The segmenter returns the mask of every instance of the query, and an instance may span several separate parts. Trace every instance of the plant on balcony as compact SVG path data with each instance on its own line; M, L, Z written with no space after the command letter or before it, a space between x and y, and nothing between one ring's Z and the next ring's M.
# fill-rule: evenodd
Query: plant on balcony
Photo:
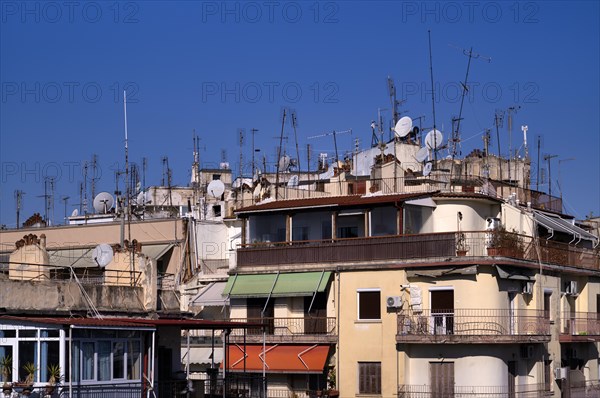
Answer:
M336 388L336 373L335 368L333 365L329 370L327 377L327 384L328 388L327 395L330 398L335 398L339 397L339 392Z
M490 236L487 249L488 255L493 256L522 257L524 253L524 245L523 238L514 229L509 232L503 227L501 227L496 230L490 231Z
M51 364L47 366L48 376L48 383L46 387L46 395L50 395L54 392L56 385L60 384L61 378L61 367L57 364Z
M457 256L466 256L467 252L468 252L469 248L466 244L466 237L464 233L460 231L457 235L456 250Z
M17 386L22 387L22 395L29 396L33 391L33 385L37 369L34 363L29 362L22 366L27 375L24 381L17 382Z
M9 395L12 391L12 386L10 382L10 379L12 371L12 358L10 355L6 355L0 358L0 372L2 376L2 380L3 384L2 387L2 391L5 395Z

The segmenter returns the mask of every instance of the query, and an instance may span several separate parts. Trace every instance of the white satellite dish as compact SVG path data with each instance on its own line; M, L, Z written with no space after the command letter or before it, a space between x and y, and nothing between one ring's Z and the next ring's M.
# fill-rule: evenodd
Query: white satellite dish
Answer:
M213 180L208 184L207 191L209 194L215 198L219 198L223 195L225 188L225 187L222 181L218 180Z
M151 199L149 199L149 197L148 193L142 191L142 192L139 193L136 198L136 203L139 205L143 205L151 203Z
M428 133L427 134L425 138L425 144L427 148L432 149L438 149L442 146L443 140L443 136L442 134L439 130L436 129L432 130Z
M425 164L423 168L423 176L429 176L432 170L432 164L433 163L429 162Z
M92 254L92 258L96 264L100 267L105 267L112 261L113 257L113 251L111 246L107 244L100 244L93 249Z
M297 187L299 183L299 179L298 175L292 175L289 180L287 184L288 187Z
M278 163L280 172L281 171L287 171L291 164L291 160L289 156L288 155L284 155L279 159L279 163Z
M110 193L106 192L101 192L94 198L93 202L93 206L96 212L103 214L107 214L114 204L114 198Z
M397 137L401 137L401 138L406 136L411 132L412 126L412 120L409 116L404 116L397 122L394 128L395 133Z
M423 147L418 150L415 156L416 160L419 162L425 162L429 155L429 152L427 148Z
M77 208L73 210L71 214L71 217L77 217L79 214L79 212Z

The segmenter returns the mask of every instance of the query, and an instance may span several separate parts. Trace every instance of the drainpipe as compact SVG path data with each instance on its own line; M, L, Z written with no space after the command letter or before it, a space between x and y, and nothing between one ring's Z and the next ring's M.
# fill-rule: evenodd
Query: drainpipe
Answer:
M336 267L336 272L338 285L337 294L337 320L336 324L337 328L336 356L336 388L339 392L340 388L339 384L340 382L340 351L339 347L340 347L339 341L340 337L340 311L341 303L340 299L341 283L341 276L339 271L339 267Z
M69 353L71 357L69 361L69 398L73 398L73 390L72 385L73 377L72 370L73 346L72 333L73 325L70 325L69 330Z

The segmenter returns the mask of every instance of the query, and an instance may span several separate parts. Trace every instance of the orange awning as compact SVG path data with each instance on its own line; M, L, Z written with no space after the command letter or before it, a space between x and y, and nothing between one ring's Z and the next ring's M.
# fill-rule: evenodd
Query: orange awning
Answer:
M233 344L228 347L228 355L227 362L229 371L244 371L244 352L245 354L245 367L246 371L255 372L263 370L263 362L267 372L288 373L322 373L325 367L330 347L327 345L266 345L264 358L267 358L263 361L263 345L246 345L245 350L243 345Z

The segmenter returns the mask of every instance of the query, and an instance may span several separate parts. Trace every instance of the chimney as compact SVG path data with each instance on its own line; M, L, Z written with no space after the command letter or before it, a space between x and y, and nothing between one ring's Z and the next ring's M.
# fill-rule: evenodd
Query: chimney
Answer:
M46 248L46 235L42 233L40 237L40 247L45 250Z

